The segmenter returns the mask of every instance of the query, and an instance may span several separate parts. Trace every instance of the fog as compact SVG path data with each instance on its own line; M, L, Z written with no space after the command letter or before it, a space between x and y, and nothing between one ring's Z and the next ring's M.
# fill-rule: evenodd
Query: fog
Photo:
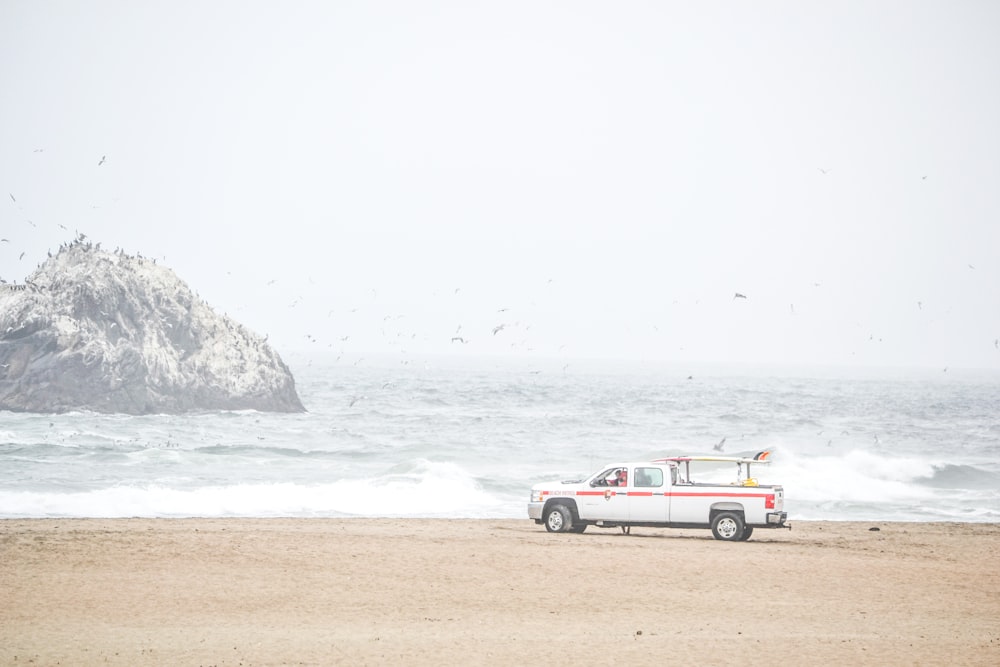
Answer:
M352 364L376 357L405 362L426 354L541 360L616 359L644 361L1000 369L1000 83L1000 5L992 2L618 3L594 2L6 2L0 11L0 278L21 283L48 254L81 233L105 248L143 254L169 266L210 304L264 335L281 353L327 353Z

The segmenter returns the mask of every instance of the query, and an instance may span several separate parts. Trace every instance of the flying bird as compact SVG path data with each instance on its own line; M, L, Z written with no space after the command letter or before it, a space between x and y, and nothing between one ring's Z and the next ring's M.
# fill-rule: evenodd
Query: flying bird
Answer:
M16 202L16 200L12 193L9 193L9 195L11 199L15 204Z
M829 173L832 170L817 167L817 168L821 173L825 175Z
M492 332L494 336L495 335L504 329L506 325L504 324L500 324L493 328Z
M468 342L467 340L462 337L458 336L455 336L451 338L451 342L453 343L455 342L459 342L463 344L467 344Z
M747 299L747 296L741 293L737 292L734 295L733 299Z
M721 441L712 448L716 451L722 452L723 450L724 445L726 441L726 437L723 437Z
M99 166L103 165L106 160L106 155L103 155L99 162L97 166Z

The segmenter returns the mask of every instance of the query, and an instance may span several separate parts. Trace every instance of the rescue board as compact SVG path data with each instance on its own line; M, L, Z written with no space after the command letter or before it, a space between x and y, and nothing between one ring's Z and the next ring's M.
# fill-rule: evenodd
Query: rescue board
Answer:
M751 458L745 457L705 456L684 456L663 458L654 460L653 463L661 463L674 462L678 463L687 462L734 462L739 464L770 463L769 457L771 453L769 450L759 452Z

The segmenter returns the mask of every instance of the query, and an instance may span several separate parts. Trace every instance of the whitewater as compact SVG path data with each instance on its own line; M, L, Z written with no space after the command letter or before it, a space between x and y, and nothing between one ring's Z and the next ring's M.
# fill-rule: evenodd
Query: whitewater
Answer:
M530 486L538 481L581 478L609 462L702 454L743 455L771 449L772 464L753 469L760 484L783 484L789 520L1000 521L1000 382L998 374L837 370L808 371L731 368L688 369L635 362L567 363L426 360L408 364L341 361L293 355L288 360L307 412L296 414L220 411L181 415L36 414L0 412L0 518L69 517L414 517L525 518Z

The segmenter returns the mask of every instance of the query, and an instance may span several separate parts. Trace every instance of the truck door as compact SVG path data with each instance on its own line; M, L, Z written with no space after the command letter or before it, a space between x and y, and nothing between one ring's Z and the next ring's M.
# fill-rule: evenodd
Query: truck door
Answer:
M664 523L668 521L670 498L667 492L669 488L669 480L665 479L664 468L652 466L647 467L637 466L634 471L628 493L628 521L633 522L643 522Z
M625 467L615 467L601 472L592 478L586 491L577 491L577 506L582 519L598 521L602 520L611 522L626 521L628 517L628 493L630 481Z

